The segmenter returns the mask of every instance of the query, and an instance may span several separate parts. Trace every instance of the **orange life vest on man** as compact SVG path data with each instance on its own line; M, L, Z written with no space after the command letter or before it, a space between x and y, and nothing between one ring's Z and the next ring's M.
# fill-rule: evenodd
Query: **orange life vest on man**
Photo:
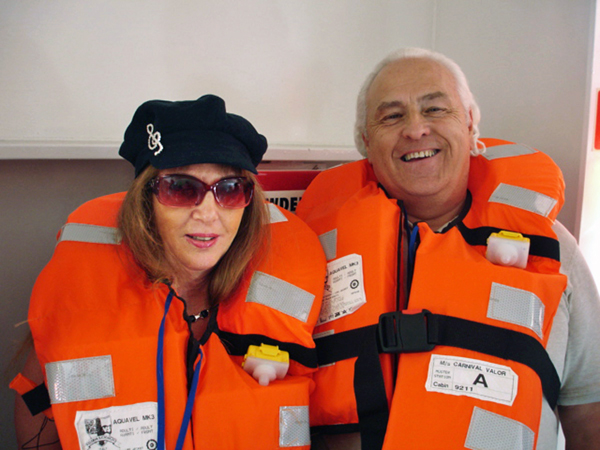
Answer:
M316 388L311 397L311 426L325 433L360 432L363 448L409 449L494 448L535 448L543 398L555 407L560 381L545 349L556 310L566 285L566 277L561 275L557 239L551 227L564 200L562 173L549 157L533 149L504 141L487 139L487 153L471 158L468 201L464 212L449 226L437 234L424 223L406 224L401 203L386 196L366 159L325 171L316 178L305 193L296 213L318 233L328 260L328 278L321 316L314 333L321 367L315 376ZM519 246L529 238L530 247L525 269L498 264L486 259L486 242L493 232ZM402 260L403 230L409 230L406 268Z
M191 414L190 426L181 433L181 443L185 449L310 448L308 400L313 384L310 374L317 368L312 332L321 303L325 262L319 242L313 232L291 213L270 205L272 240L269 253L243 281L235 296L220 305L199 345L199 354L190 352L190 323L183 302L165 285L152 285L132 259L129 250L119 241L115 226L123 194L115 194L88 202L73 213L62 231L52 259L39 276L32 295L29 318L37 355L45 373L54 416L63 449L158 448L159 416L163 416L165 449L175 449L185 413ZM264 387L241 367L249 345L266 345L271 355L283 351L289 352L290 366L286 376ZM194 383L198 387L187 412L186 401Z

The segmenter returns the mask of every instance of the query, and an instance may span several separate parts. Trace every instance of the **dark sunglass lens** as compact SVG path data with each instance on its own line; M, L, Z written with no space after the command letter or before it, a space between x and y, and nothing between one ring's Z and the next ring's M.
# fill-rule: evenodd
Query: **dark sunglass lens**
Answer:
M243 178L223 179L215 184L215 190L218 203L225 208L239 208L247 206L252 198L253 186L251 182Z
M171 176L170 177L166 177L161 180L160 191L162 198L166 204L174 206L191 206L197 203L200 196L203 196L204 191L199 184L188 178Z

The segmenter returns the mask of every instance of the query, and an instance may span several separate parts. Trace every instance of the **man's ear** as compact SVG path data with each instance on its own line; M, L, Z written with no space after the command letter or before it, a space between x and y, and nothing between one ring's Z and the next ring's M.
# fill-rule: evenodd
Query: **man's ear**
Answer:
M366 133L362 133L361 135L362 139L367 155L367 160L369 157L369 141L367 136Z
M473 133L473 114L471 109L469 109L468 115L468 119L469 125L468 123L468 128L471 133Z
M469 108L468 119L468 128L470 136L473 136L474 133L473 118L472 110L470 109ZM471 148L470 147L470 151L476 150L474 149L476 148ZM472 142L471 147L473 147L474 144ZM471 139L471 143L473 140L474 139Z

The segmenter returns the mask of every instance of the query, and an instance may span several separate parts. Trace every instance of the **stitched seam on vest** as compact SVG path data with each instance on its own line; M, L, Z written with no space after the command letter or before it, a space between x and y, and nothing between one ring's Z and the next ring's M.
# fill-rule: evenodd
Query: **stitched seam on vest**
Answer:
M287 222L288 220L284 214L277 208L277 206L271 203L268 203L268 208L270 216L270 222L271 224L283 222Z
M69 223L64 225L58 240L59 243L63 241L70 241L92 243L116 245L120 244L121 240L120 234L118 229L114 227L109 227L85 224L73 223Z
M294 447L310 445L309 411L307 406L280 406L279 423L279 447Z
M487 317L498 320L526 327L532 330L541 338L543 338L542 326L544 319L545 306L537 296L532 292L496 283L492 283L487 313Z
M307 322L315 297L314 295L292 284L268 274L258 271L256 271L253 275L246 297L246 301L258 303L267 306L304 322Z
M492 160L497 159L532 154L536 152L533 148L520 144L505 144L507 145L502 145L487 147L485 152L481 155L488 160Z
M474 409L465 443L465 447L471 449L483 450L503 448L517 450L532 450L535 439L535 433L525 425L515 420L490 412L478 407L474 407Z
M318 236L320 242L323 248L327 261L335 259L337 255L337 229L333 229Z
M112 359L110 355L59 361L45 364L48 383L50 400L52 404L89 400L111 397L115 396L114 378L112 367Z
M494 202L504 204L535 213L544 217L547 217L557 203L557 200L535 191L524 188L503 183L500 183L496 188L490 197L489 202Z

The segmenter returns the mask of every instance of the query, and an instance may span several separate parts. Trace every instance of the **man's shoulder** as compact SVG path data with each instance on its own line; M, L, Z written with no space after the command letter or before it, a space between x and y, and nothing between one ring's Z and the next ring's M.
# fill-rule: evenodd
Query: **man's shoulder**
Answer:
M564 225L557 221L552 228L556 233L559 241L560 249L561 273L567 275L569 282L568 292L578 297L585 297L591 299L592 303L600 301L595 281L588 264L575 238Z
M568 275L571 271L574 258L580 253L578 242L568 229L559 221L556 220L552 228L556 234L559 242L561 260L562 272Z
M554 223L552 228L557 235L559 242L577 246L577 242L575 238L571 233L560 221L556 220Z

